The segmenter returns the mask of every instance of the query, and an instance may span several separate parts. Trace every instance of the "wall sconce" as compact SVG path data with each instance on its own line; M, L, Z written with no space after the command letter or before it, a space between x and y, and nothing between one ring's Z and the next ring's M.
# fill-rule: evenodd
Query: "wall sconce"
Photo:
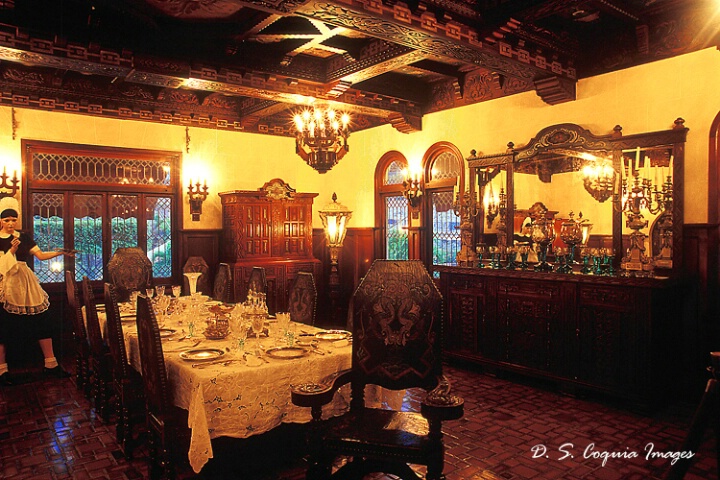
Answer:
M417 172L409 173L406 169L403 172L405 178L403 181L403 194L408 200L413 219L419 218L419 208L421 203L423 192L421 173Z
M601 203L605 201L613 195L615 186L616 173L611 164L607 161L587 163L582 169L583 179L583 185L587 192L596 200Z
M199 221L202 210L202 205L208 195L208 188L206 179L202 185L199 180L194 184L193 184L191 179L188 186L188 194L190 206L190 212L192 217L192 221Z
M14 171L11 179L6 172L6 167L3 167L3 171L0 177L0 198L9 197L14 197L19 189L19 184L20 180L17 175L17 171ZM9 190L9 192L3 191L5 190Z

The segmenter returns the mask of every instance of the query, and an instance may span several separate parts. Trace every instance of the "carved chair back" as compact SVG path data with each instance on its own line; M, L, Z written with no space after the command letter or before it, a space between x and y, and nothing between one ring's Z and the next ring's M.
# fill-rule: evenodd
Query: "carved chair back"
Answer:
M264 267L254 266L251 271L248 282L247 291L252 290L256 292L267 294L267 284L265 268Z
M113 374L116 381L130 378L130 368L126 351L118 301L114 286L108 283L104 283L104 293L106 312L106 328L107 332L106 337L108 347L113 363Z
M89 394L90 379L89 362L90 353L86 328L82 313L82 307L79 290L72 271L67 270L65 273L65 282L68 308L73 327L73 335L77 352L76 355L76 384L78 389L85 390L86 395Z
M82 285L83 298L85 306L85 311L86 325L90 350L92 355L99 359L106 355L108 352L99 321L95 297L91 283L87 276L83 276Z
M210 270L208 265L202 256L189 256L183 268L183 273L199 272L203 274L197 278L196 291L208 295L212 293L210 286ZM186 295L190 295L190 287L189 280L183 276L183 291Z
M213 293L213 299L226 303L233 303L233 286L232 273L230 265L226 263L220 263L214 280Z
M127 301L130 291L136 291L145 292L145 289L153 287L152 268L152 264L143 250L137 247L122 247L117 249L108 263L107 268L110 283L116 286L119 301Z
M150 301L146 296L140 295L138 299L136 320L143 382L149 419L161 419L171 411L172 407L171 393L169 387L163 353L160 334L155 314Z
M308 272L298 272L289 290L287 311L290 313L290 317L292 321L310 325L314 325L315 320L317 297L317 292L314 280L313 274Z
M357 288L353 296L353 349L352 366L354 374L353 395L363 390L366 384L373 384L396 390L415 387L420 387L429 390L437 386L442 371L441 356L441 338L443 298L421 261L402 261L376 260Z

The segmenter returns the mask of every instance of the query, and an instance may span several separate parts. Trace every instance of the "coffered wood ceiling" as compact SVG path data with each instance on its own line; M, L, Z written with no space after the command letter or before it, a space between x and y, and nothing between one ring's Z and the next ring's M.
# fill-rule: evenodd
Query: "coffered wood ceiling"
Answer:
M575 100L578 79L720 44L716 0L413 0L406 2L387 0L17 0L0 2L0 105L286 136L294 136L292 114L313 101L331 105L352 114L352 131L388 124L405 133L422 130L422 115L532 90L550 105Z

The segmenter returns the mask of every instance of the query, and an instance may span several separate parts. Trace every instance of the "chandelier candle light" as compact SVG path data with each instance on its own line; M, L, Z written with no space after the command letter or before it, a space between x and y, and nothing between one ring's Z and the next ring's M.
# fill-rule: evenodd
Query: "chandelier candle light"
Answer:
M296 153L312 167L320 173L324 173L330 170L349 150L347 139L349 135L349 128L350 116L346 113L339 113L331 108L311 108L295 115L294 120L297 129L296 138Z

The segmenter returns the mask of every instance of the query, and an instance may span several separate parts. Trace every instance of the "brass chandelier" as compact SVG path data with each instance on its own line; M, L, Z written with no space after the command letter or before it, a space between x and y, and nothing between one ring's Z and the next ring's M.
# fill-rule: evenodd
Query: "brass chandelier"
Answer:
M309 165L320 173L325 173L338 163L349 150L347 139L349 135L349 128L350 116L346 113L340 113L331 108L317 108L313 107L294 115L294 121L297 129L296 138L296 153Z

